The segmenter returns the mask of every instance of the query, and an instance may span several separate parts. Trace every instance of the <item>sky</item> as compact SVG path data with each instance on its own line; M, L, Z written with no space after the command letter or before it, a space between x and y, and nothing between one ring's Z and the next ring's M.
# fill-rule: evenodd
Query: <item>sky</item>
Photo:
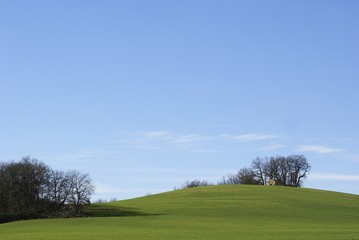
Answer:
M312 167L303 187L359 194L359 67L359 2L354 0L320 1L239 0L129 1L80 1L0 0L0 161L18 160L28 155L60 170L76 169L90 175L97 187L94 199L125 199L168 191L181 186L186 180L203 179L215 183L228 174L234 174L242 168L250 166L252 160L257 157L298 154L305 155Z

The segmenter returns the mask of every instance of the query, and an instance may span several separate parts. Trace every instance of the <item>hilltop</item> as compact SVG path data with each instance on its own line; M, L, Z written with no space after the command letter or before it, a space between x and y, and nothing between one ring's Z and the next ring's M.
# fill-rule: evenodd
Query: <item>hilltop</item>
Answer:
M245 185L227 185L223 186L211 186L180 190L128 200L94 205L89 209L89 213L95 217L72 219L62 219L36 220L17 222L0 225L0 230L3 240L12 239L143 239L327 239L359 239L359 196L341 193L301 188L259 186Z

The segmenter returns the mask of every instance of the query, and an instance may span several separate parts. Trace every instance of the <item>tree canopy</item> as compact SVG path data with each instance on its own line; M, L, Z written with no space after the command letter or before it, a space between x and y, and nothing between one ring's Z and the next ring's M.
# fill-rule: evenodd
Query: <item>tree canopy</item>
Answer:
M88 173L84 174L76 170L65 172L52 169L44 163L29 157L23 157L20 161L0 162L0 222L22 219L63 216L73 216L80 215L83 206L90 203L90 196L94 193L95 187Z
M250 167L242 168L236 174L232 174L222 177L222 180L217 184L246 184L267 185L269 180L275 181L275 185L298 187L301 187L303 183L303 179L305 179L311 168L306 157L303 155L291 155L286 157L282 156L275 156L262 158L258 157L253 160ZM207 181L192 180L194 181L187 181L182 188L189 188L209 185Z

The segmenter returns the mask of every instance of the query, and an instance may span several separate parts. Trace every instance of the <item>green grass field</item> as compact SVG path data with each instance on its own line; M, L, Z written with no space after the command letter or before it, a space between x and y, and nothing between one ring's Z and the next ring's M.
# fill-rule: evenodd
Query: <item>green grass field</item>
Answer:
M216 239L221 240L226 239L283 239L350 240L359 239L359 196L340 193L299 188L238 185L227 185L223 186L213 186L181 190L129 200L93 205L89 211L94 217L71 219L53 219L22 221L9 223L0 225L0 240L71 239L82 240L97 239L124 239L129 240L140 239Z

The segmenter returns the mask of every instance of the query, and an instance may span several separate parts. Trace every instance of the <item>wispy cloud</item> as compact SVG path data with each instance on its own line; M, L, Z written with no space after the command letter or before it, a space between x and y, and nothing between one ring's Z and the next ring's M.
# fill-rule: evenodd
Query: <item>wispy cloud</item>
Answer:
M142 135L147 138L162 138L170 136L170 133L166 131L151 131L147 132L138 132Z
M104 150L78 150L71 153L66 153L53 156L52 159L55 160L65 161L70 160L80 160L97 159L101 159L108 155L113 154L117 154L121 152L117 150L102 149Z
M358 162L359 162L359 155L358 154L354 154L350 156L347 158L353 161Z
M286 145L280 144L270 144L270 145L263 147L262 150L275 150L286 147Z
M204 135L196 134L183 134L173 133L166 131L151 131L147 132L141 131L143 132L138 132L130 133L122 137L123 139L116 142L128 146L143 147L141 148L162 149L164 146L167 150L170 147L178 149L187 150L195 152L204 153L214 153L218 151L207 146L211 141L216 139L213 137Z
M202 169L182 168L172 168L152 167L148 167L144 168L123 168L119 170L118 169L118 173L126 172L131 173L139 173L144 174L142 173L161 174L170 174L191 175L197 175L195 176L204 175L209 175L221 173L226 173L238 171L238 169L225 168L221 169L216 168L218 169L206 168Z
M324 173L311 173L308 177L309 179L318 180L331 180L348 181L359 181L359 175L355 175L339 174L334 174L328 173L330 174Z
M205 135L193 134L182 134L172 133L165 131L151 131L149 132L138 132L138 137L142 138L142 141L154 141L152 140L162 141L168 143L178 144L196 142L201 142L211 140L214 138Z
M192 134L188 134L190 135L182 135L174 136L172 141L170 142L175 143L183 144L182 143L200 142L212 140L212 138L207 136L198 135Z
M246 134L230 136L230 140L231 139L235 141L242 142L247 142L263 140L276 138L279 136L267 134L254 133L250 133L252 134Z
M337 152L341 152L343 150L338 148L333 148L325 146L319 145L303 145L296 149L297 151L306 152L313 152L319 154L325 154Z
M193 149L190 151L200 153L211 154L225 152L222 150L206 149Z
M192 125L192 127L201 128L224 128L240 126L240 124L236 123L224 123L222 124L200 124Z
M59 160L77 160L88 159L93 158L99 156L99 154L95 152L85 151L81 152L79 152L73 153L63 154L55 156L54 159Z
M209 154L224 152L226 148L231 149L232 148L231 144L245 143L250 142L262 141L279 138L280 136L271 134L255 133L241 134L237 135L233 134L206 135L194 133L182 134L184 133L177 133L166 131L140 131L138 132L128 132L121 136L121 140L116 141L116 143L132 147L147 149L172 149L189 151L198 153ZM268 149L276 149L284 147L284 145L274 145L268 146Z

